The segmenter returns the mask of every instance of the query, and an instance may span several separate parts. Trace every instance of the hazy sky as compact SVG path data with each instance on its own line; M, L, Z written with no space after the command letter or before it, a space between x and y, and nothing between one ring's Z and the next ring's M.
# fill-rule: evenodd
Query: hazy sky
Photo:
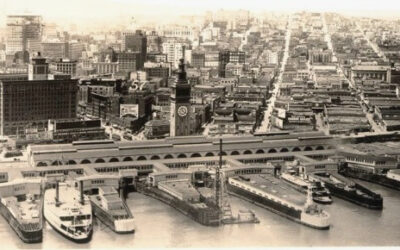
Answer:
M400 16L400 0L301 0L0 0L0 26L4 26L6 14L21 13L30 13L42 15L45 21L54 21L61 24L66 23L101 22L109 23L121 21L121 17L133 16L140 20L146 19L146 21L153 19L156 21L184 14L201 14L208 10L214 11L220 9L232 10L233 9L247 9L251 11L297 11L301 10L345 12L347 14L362 15L383 16L384 12L388 11L388 16L396 18Z

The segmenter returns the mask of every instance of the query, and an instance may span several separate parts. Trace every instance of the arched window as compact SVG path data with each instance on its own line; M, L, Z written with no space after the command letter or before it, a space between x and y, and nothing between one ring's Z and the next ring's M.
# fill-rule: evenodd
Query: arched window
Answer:
M202 156L198 153L193 153L191 156L191 158L200 157Z
M297 152L302 150L298 147L294 147L296 148L293 148L292 152Z
M128 157L130 156L123 158L123 161L133 161L132 157Z
M109 162L119 162L119 159L114 157L110 159Z
M256 152L256 154L261 154L265 153L263 149L258 149Z
M144 156L139 156L137 159L139 161L146 160L148 159Z
M186 158L188 157L184 154L183 153L179 154L177 158Z
M83 159L81 162L81 164L90 164L91 163L90 160L86 159Z
M157 155L153 155L151 158L151 160L157 160L161 158Z
M250 150L245 150L243 154L252 154L252 151Z
M95 160L95 163L105 163L105 160L101 158L99 158Z
M51 163L53 164L50 165L54 166L63 165L63 163L59 160L57 160Z
M306 146L304 150L305 151L312 151L313 150L312 147L308 146Z

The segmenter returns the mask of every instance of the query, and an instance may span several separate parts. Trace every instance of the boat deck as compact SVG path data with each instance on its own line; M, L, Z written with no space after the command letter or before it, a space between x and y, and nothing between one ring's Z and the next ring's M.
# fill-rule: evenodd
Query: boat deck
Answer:
M114 203L116 202L121 203L116 206L114 205L112 208L112 209L105 209L102 204L101 199L102 198L98 195L92 195L91 197L90 195L90 200L96 204L97 206L101 207L105 210L107 210L108 213L115 218L129 218L130 216L125 207L122 201L118 196L116 200L115 198Z
M56 193L56 189L47 189L44 196L44 204L48 210L52 210L53 213L59 216L69 216L86 215L91 214L91 205L89 199L85 194L84 199L84 204L80 204L80 195L79 191L75 189L75 188L68 184L60 183L59 190L59 199L58 206L56 206L56 199L55 201Z
M160 189L179 199L185 200L189 200L193 202L198 201L200 197L200 194L188 180L176 180L174 181L165 181L159 182L158 187Z
M2 199L2 203L7 206L7 208L11 214L9 215L14 217L23 228L23 230L28 231L35 231L41 229L41 220L40 211L41 207L39 201L23 201L17 202L15 197L8 197Z
M307 198L306 195L298 191L291 186L283 180L275 177L271 174L249 174L245 175L240 175L249 179L249 181L243 180L238 176L233 178L244 183L253 187L264 191L265 192L287 201L298 206L303 206L306 202Z
M25 223L33 223L38 222L40 217L39 204L36 202L21 201L23 202L17 202L20 212L21 223L22 221Z
M321 180L326 182L327 181L333 183L341 183L345 185L352 186L355 184L354 182L338 174L328 173L327 172L325 177L325 175L313 174L316 177Z

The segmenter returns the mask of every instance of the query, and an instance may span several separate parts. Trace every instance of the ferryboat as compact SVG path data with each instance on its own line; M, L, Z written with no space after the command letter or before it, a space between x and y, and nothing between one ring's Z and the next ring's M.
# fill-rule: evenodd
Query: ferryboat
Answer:
M307 193L309 189L311 192L313 201L322 204L331 204L332 202L331 194L330 194L329 190L325 187L321 181L311 181L307 180L296 174L297 173L293 170L288 170L288 171L281 174L281 178L291 184L301 192L306 193Z
M59 233L68 239L78 243L85 243L90 241L93 233L92 218L92 207L88 197L84 195L82 190L79 192L72 184L72 182L56 182L56 188L46 189L44 196L44 202L43 211L46 221Z
M310 189L306 195L299 191L279 177L278 175L266 172L261 174L245 174L229 177L227 183L227 190L232 194L261 206L271 211L294 221L316 229L329 229L330 225L330 215L325 211L313 202L313 201Z
M342 175L348 177L359 179L377 184L394 189L400 190L400 171L398 167L398 163L397 159L393 157L383 156L378 156L369 154L354 152L341 152L341 156L338 158L339 162L338 172Z
M93 213L98 219L112 230L117 233L124 234L131 233L135 233L135 222L132 214L130 210L123 199L119 195L115 188L109 186L99 187L99 191L98 195L90 195L90 200L93 209Z
M26 243L38 243L42 242L43 234L42 203L43 205L42 184L41 180L17 180L10 183L4 183L0 184L1 201L0 202L0 212L4 218L22 241Z
M374 183L390 188L397 190L400 190L400 170L398 169L393 169L389 170L385 173L375 173L366 171L361 169L349 167L342 167L339 169L339 173L347 177L355 178L366 181Z
M314 173L309 175L309 179L322 181L332 194L333 195L370 209L379 209L379 210L383 208L383 199L381 195L374 192L357 183L346 178L338 174L334 173L323 172L321 173Z

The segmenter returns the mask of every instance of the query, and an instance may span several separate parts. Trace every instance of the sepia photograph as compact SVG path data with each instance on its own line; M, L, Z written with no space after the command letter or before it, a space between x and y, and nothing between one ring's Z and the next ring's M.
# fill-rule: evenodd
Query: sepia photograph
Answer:
M208 249L341 248L362 249L366 247L400 249L400 1L390 0L129 0L0 0L0 236L2 249L132 249L197 248Z

